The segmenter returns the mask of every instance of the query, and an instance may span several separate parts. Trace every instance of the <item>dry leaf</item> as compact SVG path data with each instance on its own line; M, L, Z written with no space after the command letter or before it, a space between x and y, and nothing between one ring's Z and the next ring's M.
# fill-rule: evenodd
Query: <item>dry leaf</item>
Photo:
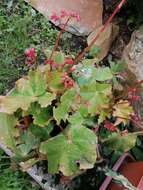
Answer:
M114 41L117 36L119 31L119 27L118 26L114 24L110 24L106 29L105 31L101 33L101 34L95 43L95 46L100 49L100 51L97 56L98 60L101 61L108 53L113 41ZM90 34L87 40L87 41L89 45L93 39L94 39L97 34L101 29L102 26L101 26Z

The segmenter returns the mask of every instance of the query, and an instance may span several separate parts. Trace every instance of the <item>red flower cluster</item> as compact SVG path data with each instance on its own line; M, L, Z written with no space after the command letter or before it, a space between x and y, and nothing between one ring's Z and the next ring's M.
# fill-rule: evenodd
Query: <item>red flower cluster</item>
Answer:
M68 17L75 18L78 23L80 20L80 15L78 13L72 12L68 12L65 10L61 10L60 15L56 15L58 14L54 12L53 14L52 12L52 16L51 14L50 19L54 22L60 21L62 18Z
M79 14L74 12L70 12L69 15L69 17L75 18L78 23L81 19Z
M105 121L104 128L105 128L111 132L117 132L117 129L115 125L114 127L114 124L108 121Z
M137 89L135 88L130 88L128 91L128 98L132 103L140 101L140 96L137 95Z
M69 88L68 89L73 87L74 85L74 80L73 79L69 77L67 73L63 73L65 74L62 76L62 83L63 83L65 88Z
M37 55L36 52L35 48L29 48L25 50L26 62L27 65L31 65L35 63Z
M56 22L60 20L60 18L56 13L52 13L52 16L51 14L50 19L54 22Z
M61 10L60 15L61 18L68 17L69 15L67 11L65 10Z

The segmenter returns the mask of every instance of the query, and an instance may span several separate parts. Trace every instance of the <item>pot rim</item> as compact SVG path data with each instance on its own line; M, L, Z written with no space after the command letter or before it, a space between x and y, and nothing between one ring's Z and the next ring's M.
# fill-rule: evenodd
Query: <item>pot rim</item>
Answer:
M132 154L127 153L124 153L117 161L114 165L112 169L113 171L117 172L125 160L129 160L129 162L134 161L134 158L130 155ZM99 190L106 190L110 183L111 183L112 179L112 177L108 177L110 176L106 177L104 181L100 187ZM142 184L143 186L143 182L142 180Z

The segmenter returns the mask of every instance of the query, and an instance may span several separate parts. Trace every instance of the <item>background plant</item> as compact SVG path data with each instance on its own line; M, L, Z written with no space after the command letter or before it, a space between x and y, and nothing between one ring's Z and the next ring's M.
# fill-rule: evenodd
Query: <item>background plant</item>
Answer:
M24 65L24 52L27 47L34 46L38 50L49 46L53 46L57 35L57 30L53 28L49 22L42 16L29 6L28 6L22 1L16 2L18 1L0 1L0 29L1 27L0 36L0 73L0 93L2 93L18 78L27 70Z
M0 151L0 179L1 189L6 190L39 190L39 188L35 186L37 185L33 183L33 185L28 181L30 181L28 176L24 173L19 171L16 167L16 165L12 167L11 162L8 156L5 155L3 151Z

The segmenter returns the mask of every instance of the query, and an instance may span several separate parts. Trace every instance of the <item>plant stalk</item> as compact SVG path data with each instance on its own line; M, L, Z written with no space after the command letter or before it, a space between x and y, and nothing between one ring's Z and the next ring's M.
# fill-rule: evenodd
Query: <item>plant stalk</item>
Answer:
M59 41L61 37L63 32L64 32L65 28L66 27L68 23L71 18L72 17L69 17L63 26L61 30L62 31L60 31L55 44L50 56L49 60L52 60L53 55L57 48L59 43Z

